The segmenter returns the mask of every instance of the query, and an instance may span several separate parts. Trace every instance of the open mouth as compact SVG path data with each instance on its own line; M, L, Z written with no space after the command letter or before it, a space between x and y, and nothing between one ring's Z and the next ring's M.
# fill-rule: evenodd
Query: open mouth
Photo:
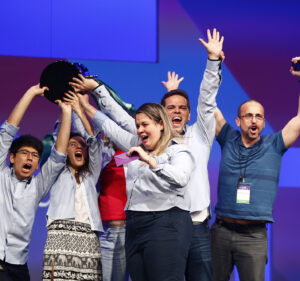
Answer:
M181 124L182 118L178 116L176 116L172 118L172 123L176 125L180 125Z
M141 137L142 143L143 143L147 142L148 138L148 136L146 135L142 136Z
M83 156L82 152L78 152L80 151L76 152L75 153L75 158L77 161L81 161L83 157Z
M32 166L31 164L24 164L23 166L23 170L27 172L29 172L31 170Z
M258 130L257 126L251 126L250 129L251 134L256 134Z

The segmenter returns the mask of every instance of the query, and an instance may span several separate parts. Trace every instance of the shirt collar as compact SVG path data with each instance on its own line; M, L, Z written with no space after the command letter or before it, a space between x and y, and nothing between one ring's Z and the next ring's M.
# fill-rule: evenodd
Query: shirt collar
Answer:
M20 182L26 182L26 184L30 184L32 179L32 177L31 175L28 179L20 180L18 179L12 166L11 169L11 176L15 179Z
M259 140L260 141L258 141L252 145L248 147L245 146L241 139L241 136L239 136L239 140L237 141L239 141L239 145L244 148L246 149L253 148L254 148L261 145L263 141L263 139L261 135Z

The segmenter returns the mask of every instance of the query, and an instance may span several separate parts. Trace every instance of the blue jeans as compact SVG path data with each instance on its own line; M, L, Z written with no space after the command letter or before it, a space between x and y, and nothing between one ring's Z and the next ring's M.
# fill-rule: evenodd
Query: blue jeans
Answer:
M125 245L125 226L121 226L119 227L112 227L104 228L104 233L100 236L101 252L101 256L103 277L103 281L128 281L128 274L126 271Z
M125 243L126 252L127 268L132 281L183 281L187 258L192 236L192 222L189 212L176 208L169 209L171 210L156 212L148 212L126 211L127 220L126 229L126 245Z
M205 222L201 224L193 225L193 230L192 243L189 252L187 263L186 271L185 273L186 281L211 281L213 278L212 262L211 251L211 243L210 232L208 222Z
M242 281L263 281L265 278L265 266L267 262L267 253L268 243L267 230L264 224L255 224L239 225L217 220L212 227L211 231L212 241L212 255L213 259L214 281L228 281L234 265L236 265L239 275L239 279Z

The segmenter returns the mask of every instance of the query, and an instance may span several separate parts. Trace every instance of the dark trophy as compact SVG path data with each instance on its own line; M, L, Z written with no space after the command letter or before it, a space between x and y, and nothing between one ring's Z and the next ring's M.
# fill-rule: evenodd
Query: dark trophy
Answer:
M50 101L54 103L58 99L62 100L64 93L74 89L68 83L72 81L73 76L78 78L80 71L76 66L69 62L65 61L58 61L48 65L43 71L40 78L40 87L47 86L49 89L49 91L45 91L45 97Z

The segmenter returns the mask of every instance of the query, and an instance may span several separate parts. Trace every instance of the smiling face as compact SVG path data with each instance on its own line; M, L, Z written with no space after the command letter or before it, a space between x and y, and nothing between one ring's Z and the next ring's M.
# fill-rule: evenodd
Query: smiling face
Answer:
M146 115L146 114L142 113L138 113L136 116L136 121L137 133L141 140L145 148L149 151L153 151L156 147L161 137L161 133L164 127L163 126L163 122L161 121L157 123Z
M24 180L29 178L38 167L39 161L39 156L38 152L35 148L28 146L22 146L17 150L15 154L11 153L10 154L10 163L11 163L17 178L20 180Z
M256 143L260 139L260 135L264 127L265 127L264 110L263 106L259 103L254 101L249 101L242 105L240 109L240 116L236 118L236 124L240 127L241 131L241 137L243 142L246 147L250 146Z
M183 96L179 95L173 95L165 99L165 103L164 106L170 121L172 125L172 128L179 134L183 132L183 129L190 119L190 111L188 107L187 101Z
M87 145L84 139L80 136L75 136L70 138L67 150L68 160L69 167L73 170L78 170L84 166L86 162L88 152L87 147Z

